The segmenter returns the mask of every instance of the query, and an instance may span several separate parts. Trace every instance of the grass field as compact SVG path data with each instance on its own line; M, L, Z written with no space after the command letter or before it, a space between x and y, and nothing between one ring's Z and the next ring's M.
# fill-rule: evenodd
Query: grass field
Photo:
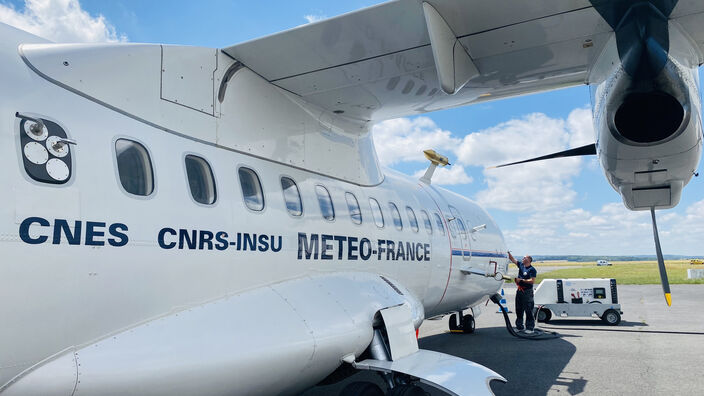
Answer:
M615 278L619 284L660 284L660 279L656 261L628 261L624 262L612 262L613 266L604 266L598 267L595 262L555 262L535 263L538 274L537 283L546 278L558 279L571 278ZM665 260L666 267L670 284L704 284L704 279L687 279L687 268L704 269L704 265L691 265L688 260ZM553 267L562 266L578 266L578 268L571 268L559 269L547 272L540 271L541 266Z

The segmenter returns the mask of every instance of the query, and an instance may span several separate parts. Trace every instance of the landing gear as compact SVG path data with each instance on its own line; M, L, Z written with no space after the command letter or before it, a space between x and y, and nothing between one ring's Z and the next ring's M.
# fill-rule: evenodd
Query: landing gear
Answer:
M473 315L469 314L462 316L461 324L459 324L457 318L461 316L461 311L450 316L449 321L449 328L451 333L462 333L469 334L474 332L475 328L475 321Z
M464 333L469 334L474 332L475 330L475 321L472 315L464 315L463 320L463 329Z
M339 396L383 396L385 395L381 388L377 385L371 382L361 381L353 382L348 385L340 392Z

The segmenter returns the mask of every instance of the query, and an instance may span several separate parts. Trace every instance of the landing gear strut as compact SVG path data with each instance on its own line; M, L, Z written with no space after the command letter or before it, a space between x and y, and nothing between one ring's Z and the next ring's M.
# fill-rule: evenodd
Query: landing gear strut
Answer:
M461 311L460 311L450 316L449 321L449 328L451 333L462 333L469 334L474 332L475 328L475 321L473 315L469 314L463 316ZM462 318L461 323L459 323L458 318Z

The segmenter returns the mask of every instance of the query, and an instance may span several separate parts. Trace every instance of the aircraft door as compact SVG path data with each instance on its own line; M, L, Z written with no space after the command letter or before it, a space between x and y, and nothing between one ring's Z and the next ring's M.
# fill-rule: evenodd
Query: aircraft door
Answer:
M454 206L449 206L450 213L452 217L448 219L448 223L450 223L450 228L454 227L457 231L460 242L462 259L465 261L469 261L471 258L471 247L469 237L469 233L465 224L460 215L458 210Z

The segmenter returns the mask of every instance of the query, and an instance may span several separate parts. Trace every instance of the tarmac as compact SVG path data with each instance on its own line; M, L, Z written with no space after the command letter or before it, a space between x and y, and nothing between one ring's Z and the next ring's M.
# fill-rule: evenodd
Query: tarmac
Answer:
M509 382L492 381L491 388L496 395L701 395L704 391L704 285L672 285L673 307L667 307L660 285L619 285L619 299L623 313L620 325L610 327L597 318L554 318L548 324L537 324L540 328L560 333L560 338L540 341L519 339L509 335L496 305L490 302L476 318L476 331L472 334L449 334L446 317L441 320L425 321L420 329L419 347L458 356L485 366L503 375ZM304 396L335 395L347 384L356 381L371 381L383 386L379 376L370 372L361 372L337 384L312 388ZM504 290L510 311L514 309L515 286L509 284ZM426 386L422 387L432 396L446 394ZM510 313L511 321L516 316Z

